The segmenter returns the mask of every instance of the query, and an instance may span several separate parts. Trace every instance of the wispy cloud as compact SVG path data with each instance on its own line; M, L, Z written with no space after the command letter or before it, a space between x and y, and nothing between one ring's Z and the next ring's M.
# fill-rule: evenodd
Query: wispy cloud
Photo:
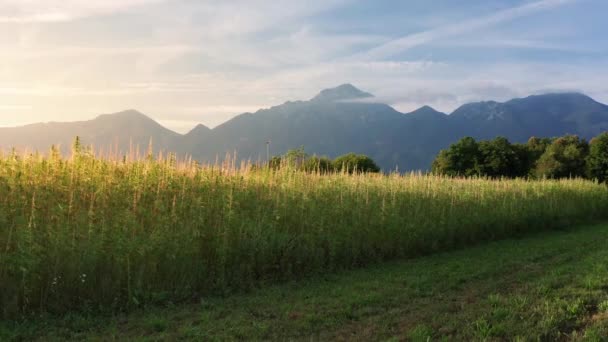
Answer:
M17 23L40 22L63 22L90 16L102 14L106 14L124 10L134 7L168 0L0 0L0 23Z
M514 48L534 50L542 50L572 52L591 53L601 51L603 50L597 47L579 46L574 46L570 44L556 43L552 43L540 40L520 39L514 39L498 37L493 37L491 38L465 39L459 39L443 40L439 42L433 43L433 46L454 47L478 47L501 48Z
M239 113L294 100L311 98L322 89L349 82L376 95L376 100L393 104L404 112L426 104L447 112L465 102L486 99L502 100L548 89L573 89L583 91L603 101L608 101L605 37L600 33L608 29L602 14L608 11L606 0L524 0L402 1L318 0L296 1L255 0L0 0L0 104L0 125L19 117L20 122L82 120L100 113L135 108L181 131L198 122L214 126Z
M542 0L501 11L487 16L472 19L458 23L444 26L422 32L411 34L394 40L364 52L350 57L349 59L360 60L375 60L388 58L412 48L438 40L452 37L489 27L539 12L552 9L560 6L575 2L580 0Z

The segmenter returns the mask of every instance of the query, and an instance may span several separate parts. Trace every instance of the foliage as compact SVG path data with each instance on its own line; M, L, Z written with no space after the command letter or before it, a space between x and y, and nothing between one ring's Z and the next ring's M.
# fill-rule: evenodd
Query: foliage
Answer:
M334 159L333 163L333 167L335 171L340 172L355 173L375 173L380 172L380 168L376 164L370 157L360 154L349 153L338 157Z
M283 158L279 156L273 156L268 163L268 165L271 169L276 170L280 169L283 161Z
M472 137L467 137L452 145L447 149L440 152L434 160L432 169L433 173L452 176L503 178L562 178L587 177L604 182L608 177L608 133L604 133L592 140L591 147L584 139L571 135L553 139L531 137L526 144L511 144L506 138L500 137L490 140L477 142Z
M587 158L588 176L592 179L596 179L601 182L608 182L608 131L591 140L590 145L590 149L588 159Z
M585 140L573 135L568 135L557 139L552 142L537 162L536 171L537 177L559 178L578 177L584 177L586 173L586 166L585 161L589 152L589 148L588 144Z
M451 145L447 150L442 150L433 163L432 170L435 173L451 176L473 176L479 174L478 166L479 162L479 146L473 137L466 137Z
M529 155L529 159L533 162L530 164L530 168L535 167L535 163L542 155L546 151L547 147L551 145L555 139L547 138L541 138L533 137L528 140L526 145Z
M479 153L477 169L479 175L482 175L494 178L504 177L508 177L512 178L516 177L525 176L522 170L520 156L514 146L505 137L497 137L496 139L488 141L483 141L479 143Z
M303 163L301 167L302 170L308 172L318 172L324 174L334 171L332 161L326 157L320 157L314 156L306 159Z
M284 162L288 166L294 168L298 168L302 167L302 166L305 161L305 160L309 158L308 154L304 151L304 147L299 147L301 148L289 150L282 158Z
M194 303L149 307L124 315L102 315L75 313L59 317L34 317L25 321L0 321L0 341L140 341L232 341L239 340L262 341L291 341L296 340L335 341L349 340L374 341L604 341L608 335L608 300L606 289L608 250L605 245L608 234L608 226L604 225L581 226L558 232L549 232L518 239L509 239L480 246L403 261L384 263L334 275L324 274L296 283L288 283L231 296L207 296Z
M90 154L78 154L69 159L12 153L0 158L0 316L9 317L36 312L64 313L72 309L122 311L152 303L184 300L207 295L248 289L264 283L296 279L313 273L330 272L384 260L412 256L459 247L480 241L557 227L574 222L602 219L608 215L608 193L603 186L583 180L553 181L454 179L439 176L330 173L326 175L282 169L235 169L231 164L204 166L178 160L173 156L140 160L128 157L111 160L94 159Z
M276 156L272 157L269 163L269 167L275 170L282 169L287 169L326 174L332 172L344 172L351 173L355 172L364 173L375 173L380 172L380 169L374 161L369 157L364 155L351 153L338 157L333 161L326 157L311 156L305 152L303 146L302 148L290 150L282 156Z
M522 177L535 177L535 171L537 162L541 156L554 139L548 138L531 137L525 144L513 144L513 147L518 155L519 165L518 175Z

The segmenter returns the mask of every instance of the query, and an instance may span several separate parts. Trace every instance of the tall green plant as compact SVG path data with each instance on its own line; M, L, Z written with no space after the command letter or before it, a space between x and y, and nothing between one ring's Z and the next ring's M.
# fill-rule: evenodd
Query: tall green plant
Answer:
M591 140L589 155L587 160L588 176L592 179L596 179L601 182L608 182L608 131Z
M58 156L24 155L15 152L0 158L0 316L11 317L40 312L63 313L73 309L114 311L127 310L149 303L165 303L251 288L265 283L296 279L313 273L330 272L395 258L410 257L543 229L608 218L608 193L603 185L581 180L551 181L456 179L440 176L299 172L291 169L235 168L233 163L203 167L171 156L162 158L103 160L91 156L63 159Z

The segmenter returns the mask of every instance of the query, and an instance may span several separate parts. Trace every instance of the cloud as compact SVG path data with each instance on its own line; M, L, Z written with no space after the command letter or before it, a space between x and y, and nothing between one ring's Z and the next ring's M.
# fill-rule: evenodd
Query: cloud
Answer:
M542 0L505 10L484 17L480 17L454 24L442 26L437 28L405 36L394 40L374 48L350 57L349 59L360 60L377 60L391 57L406 50L438 40L448 38L478 30L539 12L552 9L560 6L575 2L580 0Z
M129 9L133 7L156 3L167 0L0 0L0 23L17 23L40 22L63 22L101 14L106 14Z
M201 1L188 3L188 18L196 20L199 25L196 30L207 36L218 37L247 34L269 29L278 30L291 28L295 19L307 17L345 5L354 0L324 0L290 1L281 2L274 0L225 0L223 1Z
M6 111L11 110L9 111L27 110L32 109L32 106L30 105L0 105L0 111Z
M467 39L456 39L444 40L434 43L435 46L458 47L479 47L502 48L516 48L536 50L543 50L569 52L591 53L600 51L603 49L590 47L574 46L566 44L556 43L551 43L540 40L516 39L507 39L500 37L487 37L489 38Z
M17 111L24 121L88 119L99 113L135 108L183 132L200 122L214 126L237 114L279 104L289 100L307 100L323 89L349 82L405 112L427 104L444 111L450 111L465 102L489 99L502 100L550 89L577 89L608 102L607 66L592 49L605 46L578 30L582 16L592 12L591 6L574 6L551 12L541 21L506 24L517 19L578 2L574 0L492 0L471 0L448 7L417 1L428 14L422 15L404 3L399 13L386 2L365 2L349 0L270 1L266 0L0 0L0 26L7 29L0 31L0 104L0 124L11 120ZM470 46L527 49L503 54L498 58L470 58ZM526 3L521 6L462 21L454 19L494 7L497 3ZM419 46L406 60L391 58L406 50ZM394 40L405 29L423 31ZM399 23L388 23L386 17L397 16ZM604 25L602 21L588 21L586 26ZM575 50L579 55L561 53Z

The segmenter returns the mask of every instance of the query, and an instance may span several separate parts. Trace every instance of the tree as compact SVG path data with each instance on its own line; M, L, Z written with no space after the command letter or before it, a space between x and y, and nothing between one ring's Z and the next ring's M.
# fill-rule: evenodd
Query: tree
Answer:
M482 141L478 144L479 154L477 164L477 168L479 175L491 177L495 178L500 177L511 177L509 178L523 176L517 151L509 141L503 137L498 137L493 140Z
M545 138L531 137L526 144L527 148L529 152L530 159L534 164L542 155L546 151L547 147L551 145L555 139Z
M587 171L589 178L595 179L601 182L608 182L608 132L605 132L591 140L589 147L589 155L587 161Z
M372 172L380 172L380 169L374 161L369 157L365 155L359 154L350 153L337 157L333 162L333 167L335 171L352 173L357 172L363 172L367 173Z
M513 148L518 156L519 162L519 176L523 176L534 177L537 162L544 153L549 145L554 141L550 138L542 138L532 137L524 144L513 144Z
M589 145L585 140L573 135L568 135L554 140L547 148L537 162L535 172L537 177L558 178L577 177L581 177L585 176L586 170L586 158L589 152Z
M301 166L302 170L309 172L329 173L329 172L333 171L333 166L332 162L329 158L325 157L320 157L314 156L305 160Z
M447 150L442 150L433 162L432 169L434 173L442 174L452 176L470 176L479 175L478 164L480 156L479 145L473 137L466 137L451 145Z
M308 155L304 150L303 146L297 149L292 149L287 152L283 157L284 161L291 167L299 168L309 156Z
M273 156L268 162L268 166L272 169L279 169L283 167L296 168L300 168L308 157L308 154L304 152L304 147L301 147L297 149L291 149L285 154L281 156Z

